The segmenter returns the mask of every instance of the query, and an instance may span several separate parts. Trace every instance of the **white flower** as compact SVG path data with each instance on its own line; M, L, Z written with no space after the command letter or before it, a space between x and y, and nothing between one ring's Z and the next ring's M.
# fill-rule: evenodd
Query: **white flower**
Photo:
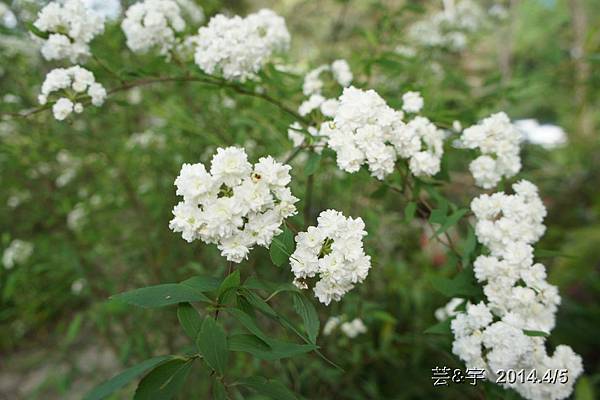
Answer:
M306 232L300 232L296 237L296 249L290 257L290 264L295 277L294 283L301 288L305 288L304 279L318 276L319 280L316 283L314 289L315 296L323 303L327 305L332 301L339 301L343 295L365 279L371 266L370 257L364 253L362 239L367 233L364 229L364 223L361 218L354 219L344 217L342 213L334 210L326 210L319 215L317 227L309 227Z
M322 95L318 94L313 94L298 107L298 112L301 116L305 116L314 110L317 109L324 103L325 99Z
M420 92L409 91L405 93L402 97L403 104L402 109L409 113L418 113L423 108L424 102Z
M217 149L217 154L214 155L211 164L211 175L215 178L217 185L224 184L231 187L239 184L244 177L248 176L252 169L252 165L248 162L246 153L243 149L235 147L230 147L226 148L221 148Z
M69 213L67 216L67 225L71 230L76 231L80 230L84 223L87 217L88 213L84 205L79 202Z
M350 338L354 338L360 334L363 334L367 332L367 328L364 324L362 320L358 318L356 318L349 322L345 322L341 324L340 329L346 336Z
M470 163L469 167L477 185L487 189L496 186L502 177L511 178L521 170L521 162L519 157L521 136L506 114L501 112L492 115L479 123L464 130L460 138L460 146L471 149L479 149L482 155Z
M216 243L222 255L230 261L239 263L248 256L251 249L256 245L268 247L275 236L281 232L280 226L286 218L297 213L294 204L298 201L287 187L291 179L289 173L291 167L278 163L270 156L261 158L253 167L248 161L244 150L236 147L218 148L212 160L209 173L203 164L183 164L179 175L175 181L178 195L183 196L183 201L176 205L173 210L174 217L169 225L172 230L181 233L183 238L189 242L199 239L206 243Z
M6 270L11 269L16 265L25 263L32 254L33 252L33 244L19 239L14 239L4 251L2 258L2 262Z
M60 121L65 119L69 115L73 112L74 105L72 101L66 98L61 98L53 105L52 109L55 119Z
M229 18L220 14L212 17L207 26L200 28L197 35L194 39L196 45L195 58L196 63L206 74L221 74L225 79L243 81L254 76L274 53L284 51L289 47L290 37L284 19L267 8L243 18L236 16Z
M68 59L72 62L76 62L90 55L89 42L96 36L104 31L104 18L91 10L80 0L67 0L63 3L59 2L52 2L47 5L38 13L38 17L34 23L35 27L41 31L49 34L48 39L44 41L40 51L46 60Z
M350 67L346 60L340 59L334 61L331 65L331 70L335 79L340 85L344 87L348 87L351 83L353 79L353 75L351 71Z
M460 298L452 298L444 307L438 308L435 312L435 316L438 321L443 321L450 317L457 315L459 313L454 309L465 301Z
M173 0L147 0L133 4L128 8L125 14L125 19L121 22L121 27L127 39L127 45L133 52L140 53L145 53L154 48L158 50L161 55L168 55L177 43L176 34L183 31L186 25L184 20L181 15L181 11L177 2Z
M96 82L93 73L79 66L74 66L69 68L60 68L54 69L48 73L41 87L41 93L38 97L40 104L46 104L50 95L56 92L60 95L68 94L70 98L59 96L52 108L54 116L57 120L63 120L69 116L73 111L80 113L84 110L81 102L72 103L71 97L76 92L78 99L83 95L89 96L93 105L98 106L102 105L107 95L105 88L100 84Z
M534 144L539 145L546 149L553 149L564 145L567 141L567 136L563 128L557 125L545 124L540 124L536 119L522 119L514 122L515 127L520 131L525 141Z
M331 316L326 322L323 328L323 333L325 336L329 336L337 327L341 322L341 318L338 316Z
M71 287L71 292L76 295L80 294L84 288L86 286L87 282L84 278L80 278L72 282Z

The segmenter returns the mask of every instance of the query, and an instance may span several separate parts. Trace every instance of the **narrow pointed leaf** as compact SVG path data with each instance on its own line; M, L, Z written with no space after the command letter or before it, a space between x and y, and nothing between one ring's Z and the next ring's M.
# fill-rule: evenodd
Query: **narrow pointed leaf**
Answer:
M302 318L305 330L306 331L310 342L315 343L319 330L320 322L315 308L312 302L303 295L299 293L293 293L293 300L294 308L300 317Z
M195 341L201 328L202 321L198 312L190 303L179 303L177 311L177 316L180 323L184 331L191 339Z
M286 387L280 382L274 380L270 380L259 376L253 376L255 377L246 378L239 381L239 383L262 395L274 400L295 400L298 398Z
M112 296L112 299L120 300L126 303L146 308L152 308L161 307L184 302L210 302L209 298L200 292L186 285L176 283L174 284L164 284L137 289Z
M116 375L109 380L99 385L94 388L84 396L83 400L100 400L105 398L126 385L150 369L173 358L174 357L169 355L167 356L160 356L149 359L126 370Z
M134 396L134 400L167 400L171 399L179 392L186 380L193 363L189 360L179 359L174 359L158 366L145 376L140 382L137 388Z
M206 363L219 374L223 375L228 359L227 340L225 332L223 328L219 323L209 316L206 316L203 322L196 343L202 354Z

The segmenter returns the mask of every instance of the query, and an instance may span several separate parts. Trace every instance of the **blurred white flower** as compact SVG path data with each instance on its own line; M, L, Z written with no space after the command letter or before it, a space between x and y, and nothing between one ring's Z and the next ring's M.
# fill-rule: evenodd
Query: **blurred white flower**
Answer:
M349 322L345 322L341 324L340 329L348 338L354 338L361 334L367 333L367 328L364 324L362 320L358 318L356 318Z
M120 0L83 0L85 5L93 12L99 15L107 20L113 21L119 18L122 10L121 4Z
M32 255L33 251L33 244L19 239L14 239L5 250L2 257L2 261L5 269L12 269L16 265L25 263L30 256Z
M536 119L524 119L513 122L522 135L524 140L533 144L539 145L546 149L552 149L562 146L567 143L567 136L563 128L559 126L550 124L540 124Z

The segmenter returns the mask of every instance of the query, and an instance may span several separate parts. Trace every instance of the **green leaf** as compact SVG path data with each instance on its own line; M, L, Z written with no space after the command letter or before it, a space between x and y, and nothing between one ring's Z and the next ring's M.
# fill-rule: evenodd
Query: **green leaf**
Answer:
M590 380L587 376L583 376L578 379L575 389L575 400L591 400L595 399L594 387Z
M377 320L388 323L395 324L397 323L397 319L394 316L387 312L382 310L377 310L373 312L372 313L372 317Z
M543 331L533 330L523 330L524 334L531 337L548 337L549 335L549 333Z
M291 291L292 292L301 292L296 286L289 282L279 283L260 280L253 275L244 282L243 287L247 289L264 290L271 293L268 297L272 297L279 293Z
M221 298L223 294L229 290L239 287L241 282L240 277L240 270L236 270L228 275L223 281L219 287L218 292L218 297Z
M446 232L449 228L458 223L458 222L468 211L468 209L464 209L464 208L456 211L446 218L441 227L436 231L436 235Z
M270 380L260 376L255 376L240 380L239 383L255 391L260 394L268 397L274 400L296 400L297 398L294 394L281 383L274 380Z
M221 375L223 375L228 359L227 338L224 329L219 323L209 316L206 316L203 322L196 343L202 354L205 362L214 370Z
M255 322L253 318L242 310L236 308L230 307L225 310L232 315L236 319L249 331L268 344L268 338L266 334L261 330Z
M414 218L417 207L417 203L410 201L407 205L404 210L404 212L405 218L407 223L410 223Z
M432 334L451 335L451 318L449 318L436 324L428 328L423 332L427 334Z
M481 292L481 288L476 285L475 286L473 274L471 269L465 268L457 274L453 279L439 276L435 276L430 279L434 288L443 294L449 297L478 296Z
M471 258L471 256L474 252L477 246L477 242L474 230L470 225L468 231L467 237L464 244L463 250L462 261L463 265L468 265Z
M320 165L321 157L321 155L311 151L304 169L304 175L306 176L310 176L314 174L318 169Z
M186 285L198 291L203 292L212 292L218 289L221 283L221 279L213 277L199 276L195 276L180 283Z
M446 216L447 210L437 209L433 209L435 210L432 210L430 215L429 218L429 222L438 224L442 225L446 222L447 214Z
M209 298L200 292L184 284L173 283L171 284L164 284L137 289L112 296L112 298L122 301L126 303L146 308L151 308L160 307L185 302L195 302L199 301L210 302Z
M232 335L228 338L229 351L244 352L251 354L259 359L271 361L286 358L293 357L297 355L307 353L318 349L318 346L311 344L299 344L271 339L269 339L269 345L256 336L251 334L238 334Z
M215 400L225 400L227 399L227 395L225 387L219 378L218 380L217 377L213 377L212 388L212 399Z
M303 295L299 293L293 293L293 303L295 311L300 315L303 321L304 327L307 333L310 342L315 343L318 335L320 323L316 310L312 302Z
M171 399L178 393L185 382L194 361L182 359L174 359L158 366L144 377L140 382L137 388L134 396L134 400L167 400Z
M167 356L160 356L149 359L126 370L116 375L109 380L95 387L85 395L84 400L99 400L103 399L129 383L148 370L164 362L173 358L174 357L169 355Z
M38 29L33 23L29 22L25 22L25 24L28 30L33 34L43 39L48 39L50 35L50 33L48 32L44 32Z
M264 314L268 316L275 317L278 315L274 309L264 300L259 296L251 291L247 289L243 289L241 293L243 297L250 305Z
M195 341L201 328L202 322L198 312L190 303L179 303L177 310L177 316L180 323L182 327L186 334L194 341Z
M80 331L83 319L83 313L77 313L69 325L67 332L65 336L65 345L71 344L76 338Z
M273 239L270 248L270 254L272 262L277 266L280 267L287 261L294 250L294 240L292 232L286 227L284 227L283 233Z

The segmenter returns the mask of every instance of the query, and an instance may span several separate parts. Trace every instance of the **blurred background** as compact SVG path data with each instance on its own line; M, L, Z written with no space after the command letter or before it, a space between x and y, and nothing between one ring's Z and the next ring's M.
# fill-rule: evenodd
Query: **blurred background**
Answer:
M45 63L28 28L44 1L0 1L0 267L0 399L78 399L95 384L148 357L176 351L187 343L172 309L142 310L107 300L110 295L137 287L182 280L197 274L222 275L226 265L214 246L187 243L167 228L176 199L173 182L183 162L208 162L216 147L236 144L245 147L252 162L267 153L283 157L293 148L286 132L293 120L269 104L228 90L178 83L150 85L115 94L100 108L91 108L67 122L56 122L49 111L18 119L6 114L34 107L45 73L60 64ZM399 108L404 91L419 90L425 99L424 115L448 129L458 120L464 128L493 112L505 110L524 132L522 177L537 184L548 210L547 232L536 248L537 258L549 268L549 281L558 286L563 299L549 345L568 344L583 357L585 373L577 384L574 399L587 400L600 397L600 276L600 2L592 0L520 0L467 2L456 25L440 25L436 16L453 1L366 0L276 1L197 0L206 20L218 12L243 15L268 7L285 17L292 39L292 51L275 61L293 71L266 84L265 90L295 109L302 101L302 74L321 64L343 57L351 64L355 86L376 89L392 107ZM318 308L322 326L329 316L361 317L369 331L351 340L338 332L318 339L328 357L345 368L345 373L329 368L313 354L266 364L240 355L231 366L233 375L261 369L264 376L276 376L307 399L519 398L492 385L432 388L431 369L437 366L464 367L451 352L451 337L422 334L435 321L434 312L448 301L431 287L431 276L454 274L452 262L441 245L428 241L429 233L420 220L404 223L404 206L392 192L384 193L365 171L352 175L340 173L332 156L325 156L315 176L312 203L299 205L298 226L330 207L364 219L369 233L365 243L375 262L368 279L340 303ZM126 78L176 74L179 67L155 55L136 56L126 48L118 19L131 1L88 1L112 21L91 45L95 58L84 64L107 89L121 85L97 60ZM474 190L464 157L448 152L448 168L453 183L443 186L443 193L464 207L481 191ZM257 248L243 268L269 279L288 280L290 271L273 268L267 250ZM198 367L181 398L207 398L207 371ZM293 171L292 192L304 200L307 177ZM131 398L134 386L125 389L114 398ZM295 171L302 171L305 154L294 160ZM202 23L188 23L190 34Z

